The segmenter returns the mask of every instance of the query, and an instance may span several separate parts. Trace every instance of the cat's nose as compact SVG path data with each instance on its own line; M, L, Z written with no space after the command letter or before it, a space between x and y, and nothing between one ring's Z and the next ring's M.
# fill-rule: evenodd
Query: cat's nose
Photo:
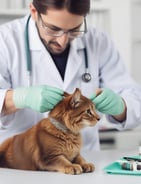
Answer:
M98 117L97 119L99 122L100 118L100 117Z
M97 120L98 122L100 120L100 116L98 114L96 118Z

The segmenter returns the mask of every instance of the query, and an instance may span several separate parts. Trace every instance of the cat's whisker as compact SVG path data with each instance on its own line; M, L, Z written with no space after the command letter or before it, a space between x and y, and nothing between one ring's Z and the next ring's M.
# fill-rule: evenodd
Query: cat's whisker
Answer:
M90 126L90 122L86 120L82 120L81 125L82 123L84 127Z

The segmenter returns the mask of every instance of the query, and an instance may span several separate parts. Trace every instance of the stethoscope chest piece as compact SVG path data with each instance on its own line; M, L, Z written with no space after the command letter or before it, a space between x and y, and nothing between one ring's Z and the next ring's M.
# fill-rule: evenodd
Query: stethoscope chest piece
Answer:
M86 83L90 82L91 80L91 75L88 71L88 67L89 69L88 64L88 59L86 47L84 49L85 65L85 72L86 73L82 74L82 81Z
M91 81L91 77L90 73L85 72L82 76L82 80L87 83L87 82Z

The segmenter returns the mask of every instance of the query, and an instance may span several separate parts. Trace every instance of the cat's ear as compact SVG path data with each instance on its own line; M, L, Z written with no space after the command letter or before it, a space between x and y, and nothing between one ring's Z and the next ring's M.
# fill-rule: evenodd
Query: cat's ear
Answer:
M72 97L70 103L71 107L74 108L78 107L80 103L81 92L80 89L76 88L76 89L72 95Z

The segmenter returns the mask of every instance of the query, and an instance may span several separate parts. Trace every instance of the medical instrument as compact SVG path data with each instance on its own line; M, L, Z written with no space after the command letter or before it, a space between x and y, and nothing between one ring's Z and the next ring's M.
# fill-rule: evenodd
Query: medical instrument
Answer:
M85 82L89 82L91 79L91 75L88 71L88 59L87 52L86 48L84 48L85 62L85 72L86 73L82 74L82 80Z
M138 164L140 163L133 161L135 162L123 162L121 165L122 169L127 170L135 171L140 170L141 170L141 164Z
M136 171L140 171L141 169L141 163L137 161L131 160L132 161L124 160L117 160L116 162L120 164L121 165L121 169L125 170Z
M29 21L31 17L31 15L30 15L27 20L26 26L25 29L25 49L26 53L27 67L28 83L29 87L31 84L31 73L32 69L31 56L29 46L29 36L28 29ZM85 72L86 73L82 74L82 80L87 83L87 82L91 81L91 75L88 71L88 60L87 51L85 47L84 49L85 65Z
M28 29L29 21L31 17L31 15L30 15L27 20L25 31L25 48L26 54L27 68L28 82L28 86L32 85L31 84L31 68L32 70L31 61L31 56L29 46L29 38Z
M124 157L122 158L128 161L134 161L141 162L141 158L128 157Z

